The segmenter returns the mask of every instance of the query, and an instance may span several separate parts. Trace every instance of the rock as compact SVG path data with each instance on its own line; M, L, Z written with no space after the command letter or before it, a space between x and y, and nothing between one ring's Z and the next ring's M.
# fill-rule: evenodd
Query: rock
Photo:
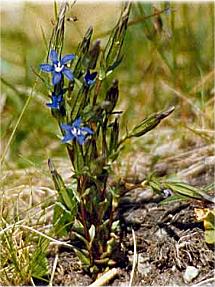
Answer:
M174 155L176 150L179 150L179 146L180 144L179 140L174 140L176 141L171 141L165 144L159 145L154 151L154 156L166 157L167 156Z
M189 283L198 276L199 272L199 269L195 268L197 267L191 266L187 266L187 267L184 273L183 278L183 279L185 283Z
M143 276L147 276L152 270L152 267L149 262L149 257L144 257L143 255L139 254L138 255L138 263L137 268L138 272Z

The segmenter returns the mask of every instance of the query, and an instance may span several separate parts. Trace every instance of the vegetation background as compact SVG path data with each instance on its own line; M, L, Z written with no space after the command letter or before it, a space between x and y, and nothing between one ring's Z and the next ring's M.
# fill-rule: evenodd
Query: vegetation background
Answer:
M176 135L185 137L187 132L192 133L198 133L200 137L210 137L213 126L213 100L214 94L213 85L214 73L213 69L214 51L214 7L213 3L199 3L171 4L172 12L161 14L161 18L152 17L142 22L141 17L152 14L158 9L165 9L165 4L135 4L133 11L133 21L128 30L124 47L124 56L123 61L118 70L113 76L119 79L120 87L121 108L126 111L123 122L124 126L133 124L153 111L157 111L171 104L177 104L177 110L168 122L180 131ZM38 71L39 64L43 62L46 55L46 47L44 39L49 40L54 21L54 10L52 2L42 5L36 2L20 2L12 4L6 2L2 3L1 22L1 114L2 140L2 149L4 149L35 81L36 76L33 71ZM48 98L40 81L37 86L27 109L18 127L7 154L7 164L12 163L24 168L29 160L38 164L49 156L61 155L62 149L56 137L57 127L45 105ZM107 38L105 33L111 30L117 20L119 13L120 2L115 3L95 4L75 4L71 10L71 17L77 17L77 21L68 21L66 25L65 53L74 52L79 42L90 25L94 26L94 39L100 38L104 44ZM141 5L144 9L139 9Z

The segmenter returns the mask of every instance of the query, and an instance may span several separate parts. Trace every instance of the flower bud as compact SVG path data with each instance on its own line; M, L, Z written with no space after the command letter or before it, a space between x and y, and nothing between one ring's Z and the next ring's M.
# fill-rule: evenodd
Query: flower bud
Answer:
M100 40L97 40L93 45L91 49L89 50L88 59L88 69L95 69L97 61L99 56L100 50Z
M112 112L116 105L118 100L119 94L118 84L118 80L114 80L111 87L110 88L107 92L106 96L105 101L109 103L106 108L106 110L108 113L112 113Z

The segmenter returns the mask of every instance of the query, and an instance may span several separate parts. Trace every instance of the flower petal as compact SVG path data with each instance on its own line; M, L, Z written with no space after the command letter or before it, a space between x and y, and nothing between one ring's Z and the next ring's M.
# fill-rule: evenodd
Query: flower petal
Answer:
M95 83L95 79L97 75L97 72L92 72L94 73L90 74L89 70L88 70L84 78L84 80L87 86L89 86Z
M72 127L70 125L66 124L61 124L61 128L66 131L71 131Z
M97 77L97 72L93 72L91 75L91 79L95 79L96 75Z
M55 85L58 84L60 82L62 78L62 74L57 72L53 72L52 82L54 86Z
M84 135L80 135L76 137L76 139L80 145L84 144L85 140L86 139Z
M95 82L95 80L88 80L88 83L87 81L88 86L90 86L94 84Z
M71 81L72 81L74 77L72 72L67 68L64 68L62 71L63 74Z
M48 64L42 64L41 63L40 68L43 72L51 72L55 69L54 68L52 65Z
M59 104L55 102L51 102L53 103L47 103L46 105L50 108L55 109L59 109Z
M58 63L58 55L56 51L55 50L51 50L50 54L50 58L53 63L56 64Z
M51 96L52 103L47 103L46 105L51 108L55 109L59 109L61 103L63 99L62 95L56 96L53 92L52 94L52 98Z
M71 61L75 58L75 55L73 54L70 54L66 55L62 58L60 62L62 64L60 65L65 65L67 63Z
M94 131L87 127L83 127L82 129L81 127L81 131L85 132L90 135L94 134Z
M70 141L74 140L74 136L70 133L67 133L63 138L61 141L63 142L61 143L66 143Z
M80 126L82 121L80 116L79 118L78 118L72 123L72 127L79 128L80 128Z

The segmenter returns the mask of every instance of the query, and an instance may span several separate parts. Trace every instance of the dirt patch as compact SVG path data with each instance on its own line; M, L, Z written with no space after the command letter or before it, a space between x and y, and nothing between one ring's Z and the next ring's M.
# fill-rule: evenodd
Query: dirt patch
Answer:
M204 238L203 225L196 221L193 209L194 207L193 203L177 203L166 206L160 206L158 197L154 196L149 202L139 201L133 200L131 193L130 196L122 199L121 210L124 222L123 229L123 248L128 256L129 262L125 268L120 268L118 274L112 282L107 282L111 286L115 286L128 285L130 279L133 260L133 254L134 244L131 229L135 230L138 258L138 262L133 282L133 285L140 286L154 285L152 286L180 285L197 283L212 277L214 267L215 257L213 247L206 244ZM73 253L63 250L59 255L58 262L53 283L55 285L74 285L85 286L93 282L88 276L81 271L80 265ZM196 268L197 274L195 278L189 282L184 281L185 272L188 265ZM54 265L52 256L50 259L50 265Z

